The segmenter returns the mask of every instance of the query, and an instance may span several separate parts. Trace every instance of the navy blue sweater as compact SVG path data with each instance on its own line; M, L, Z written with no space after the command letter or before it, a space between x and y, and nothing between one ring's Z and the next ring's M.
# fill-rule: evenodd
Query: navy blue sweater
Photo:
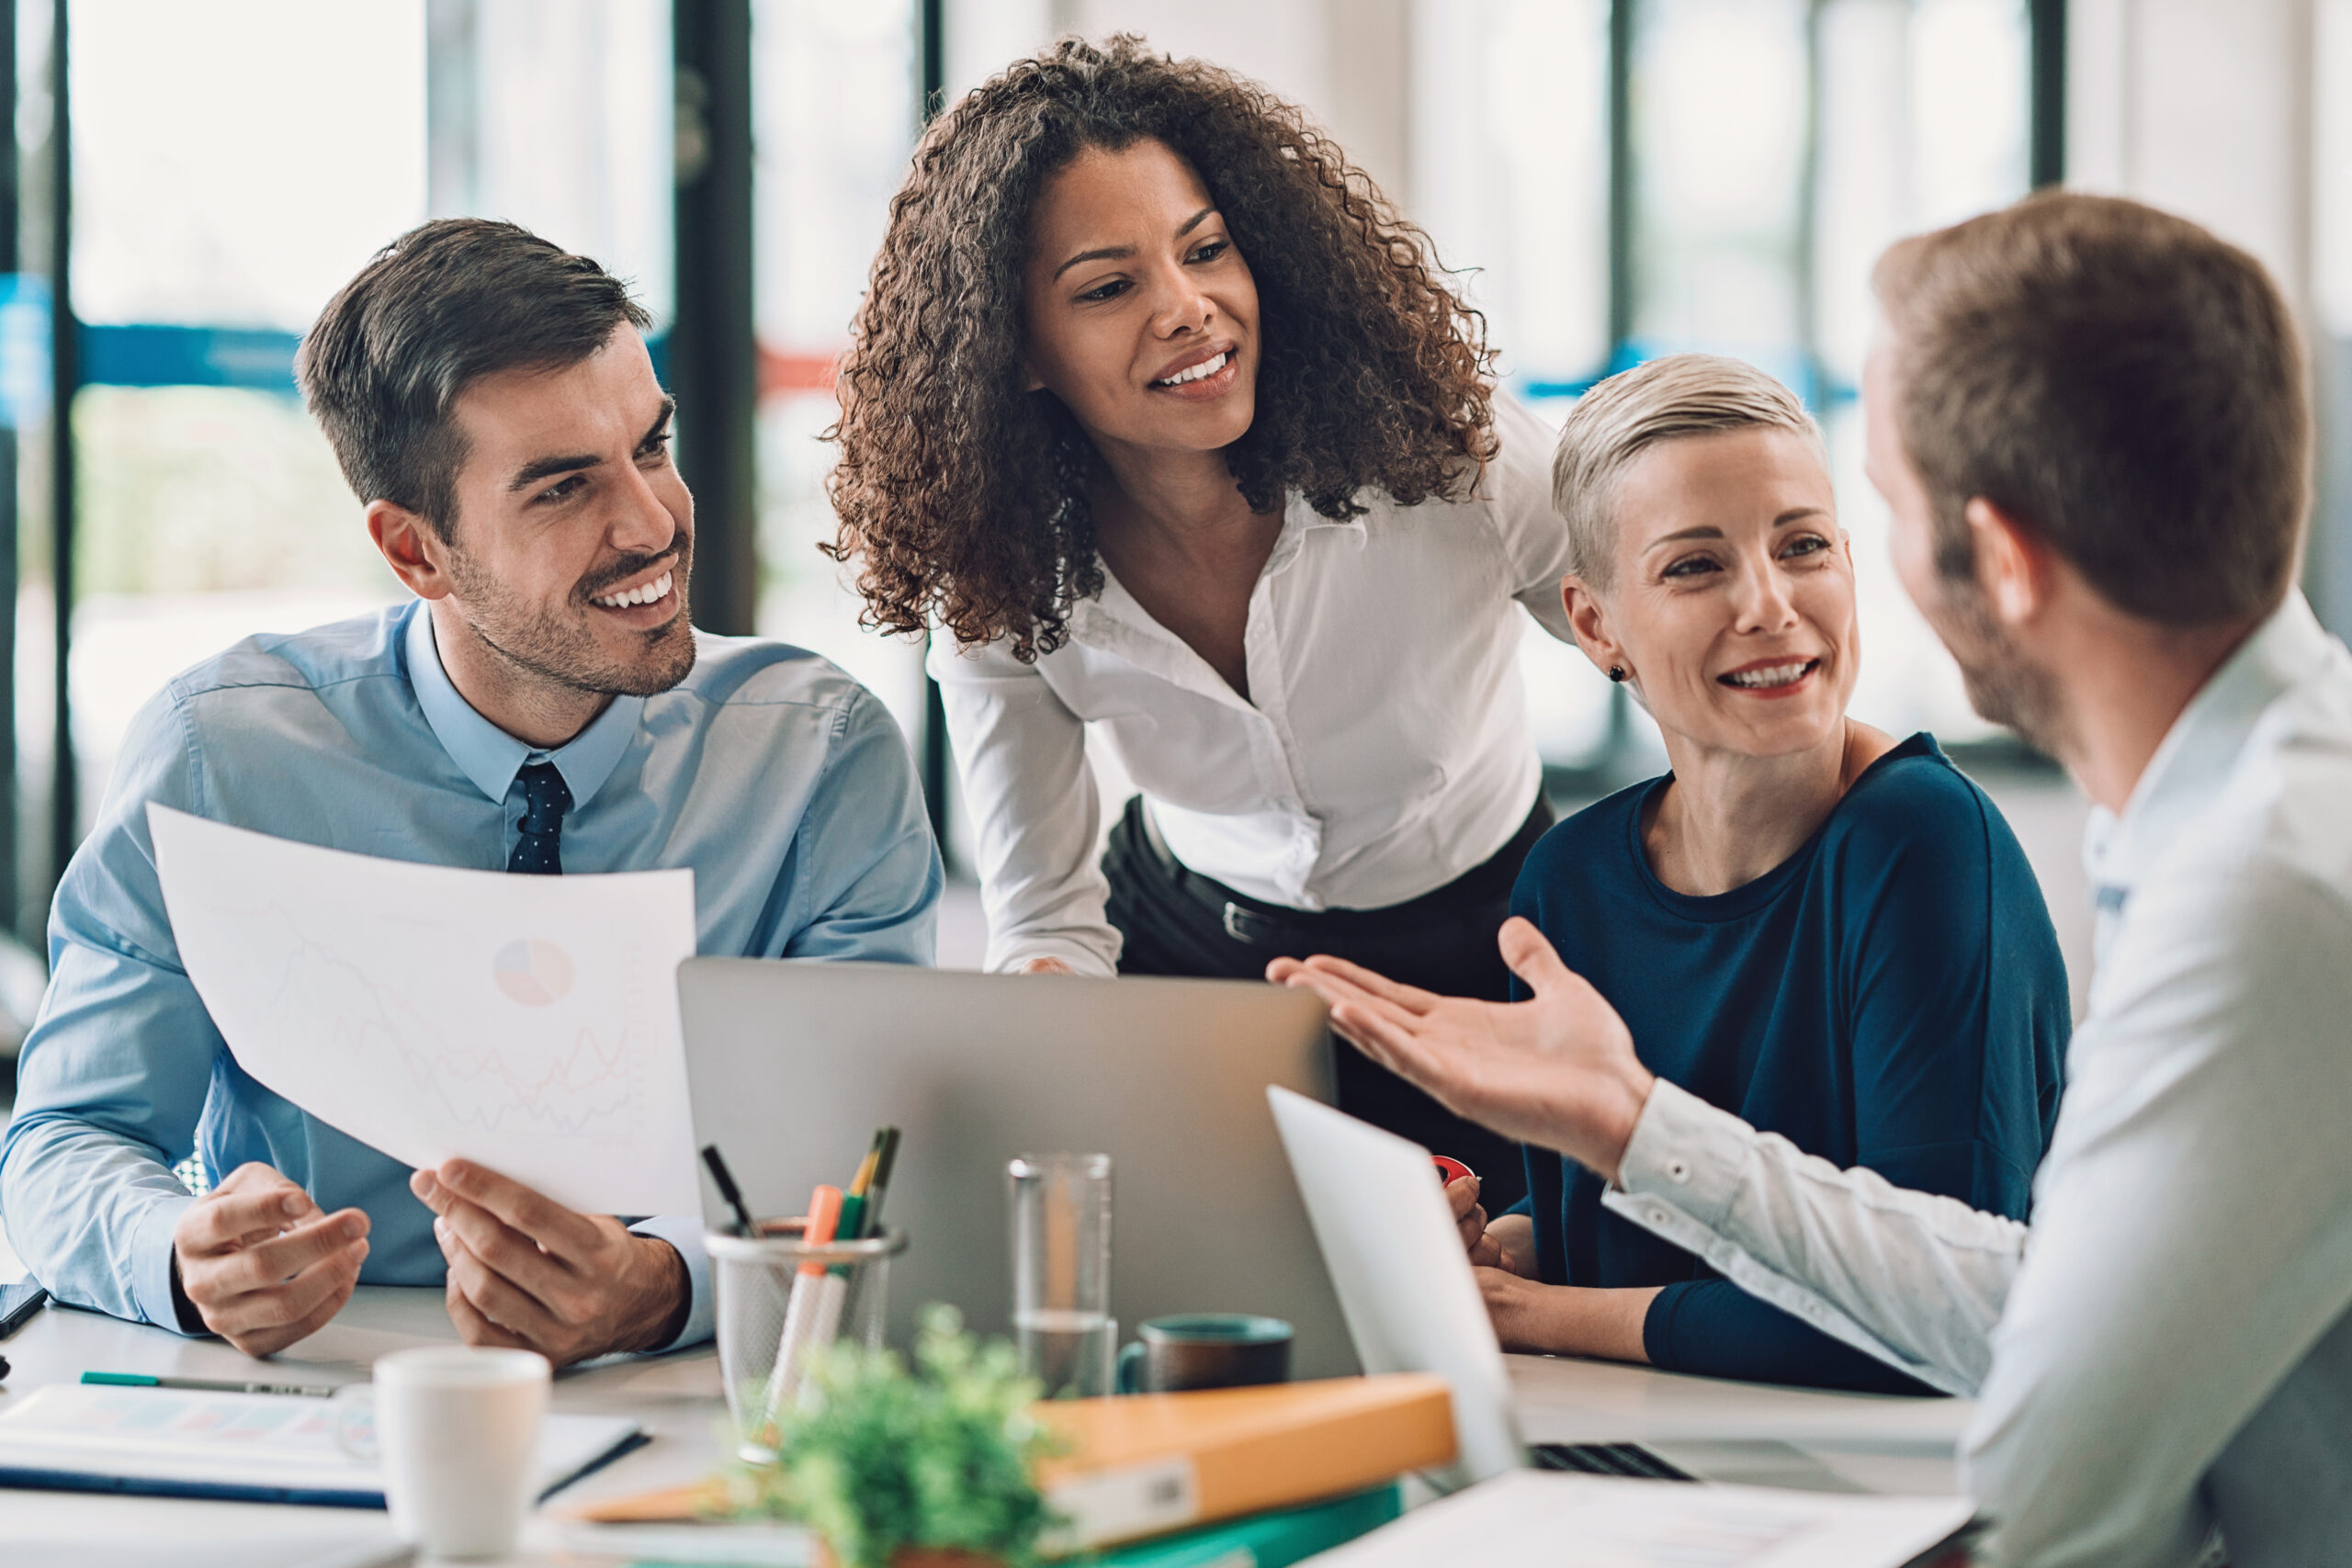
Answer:
M1841 1167L1867 1166L1891 1181L2019 1219L2056 1114L2071 1015L2064 963L2035 876L2007 825L1988 799L1921 733L1869 768L1802 848L1773 871L1725 895L1696 897L1668 889L1653 874L1640 840L1645 809L1669 779L1653 780L1604 799L1552 829L1526 860L1512 902L1623 1015L1643 1062L1658 1076ZM1685 1251L1601 1208L1600 1179L1548 1151L1528 1150L1528 1175L1541 1277L1546 1283L1607 1287L1665 1286L1645 1318L1645 1348L1654 1365L1683 1371L1792 1384L1917 1393L1925 1387L1736 1288Z

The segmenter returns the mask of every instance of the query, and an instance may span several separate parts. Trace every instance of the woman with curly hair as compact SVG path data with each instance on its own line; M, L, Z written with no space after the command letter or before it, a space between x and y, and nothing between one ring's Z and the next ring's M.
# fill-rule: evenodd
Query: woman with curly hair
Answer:
M1495 943L1521 861L1550 821L1517 671L1521 606L1568 641L1560 589L1569 546L1549 494L1550 433L1528 412L1492 396L1479 318L1442 281L1426 240L1297 108L1227 72L1123 39L1064 41L987 82L934 122L899 195L839 378L838 555L857 560L869 622L899 633L939 626L931 655L975 829L995 970L1259 977L1274 957L1335 953L1442 992L1506 998L1510 980ZM1340 1055L1340 1104L1480 1169L1488 1203L1508 1204L1523 1181L1518 1151L1349 1052ZM1095 866L1100 808L1085 750L1091 725L1139 784Z

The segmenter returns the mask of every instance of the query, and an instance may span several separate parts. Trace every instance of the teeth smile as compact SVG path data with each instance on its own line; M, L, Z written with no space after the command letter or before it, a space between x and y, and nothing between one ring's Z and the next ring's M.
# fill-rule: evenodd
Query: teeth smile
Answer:
M1230 359L1230 350L1193 367L1154 382L1156 386L1177 386L1202 379L1221 370Z
M609 608L624 608L654 603L667 596L672 589L673 573L666 570L658 578L636 589L593 599L592 604Z
M1803 660L1784 664L1727 673L1720 679L1737 687L1752 689L1770 688L1792 684L1815 667L1817 660Z

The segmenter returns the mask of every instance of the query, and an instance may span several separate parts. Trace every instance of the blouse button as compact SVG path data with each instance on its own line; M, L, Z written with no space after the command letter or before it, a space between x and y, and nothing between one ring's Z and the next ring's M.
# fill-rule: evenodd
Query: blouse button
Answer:
M1679 1157L1668 1161L1665 1168L1667 1174L1670 1179L1678 1183L1687 1183L1690 1173L1688 1162Z

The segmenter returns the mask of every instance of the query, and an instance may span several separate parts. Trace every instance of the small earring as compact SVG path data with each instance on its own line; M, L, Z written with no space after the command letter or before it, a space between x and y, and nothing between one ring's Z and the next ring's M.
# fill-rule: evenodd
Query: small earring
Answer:
M1627 678L1627 672L1622 666L1612 665L1608 670L1609 679L1613 682L1623 683Z

